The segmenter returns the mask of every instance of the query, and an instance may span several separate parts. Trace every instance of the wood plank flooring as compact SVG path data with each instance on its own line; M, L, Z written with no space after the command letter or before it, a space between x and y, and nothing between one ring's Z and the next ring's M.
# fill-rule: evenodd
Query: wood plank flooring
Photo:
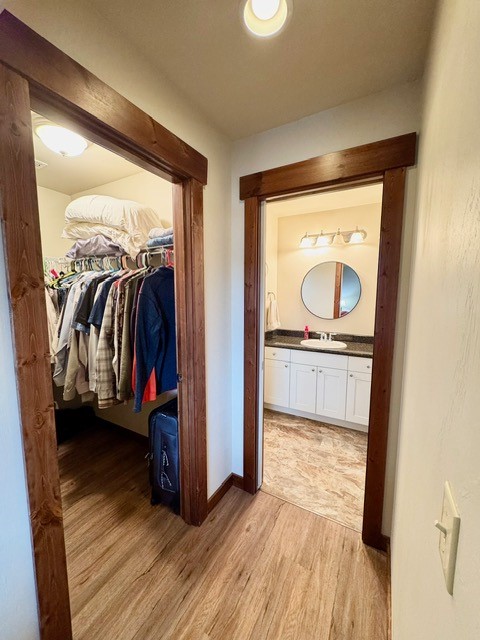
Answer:
M75 640L376 640L387 640L387 593L389 580L386 556L363 545L358 533L262 492L253 497L233 487L200 528L188 527L180 518L161 506L150 507L148 480L144 458L146 447L129 436L99 427L64 443L59 448L68 566Z

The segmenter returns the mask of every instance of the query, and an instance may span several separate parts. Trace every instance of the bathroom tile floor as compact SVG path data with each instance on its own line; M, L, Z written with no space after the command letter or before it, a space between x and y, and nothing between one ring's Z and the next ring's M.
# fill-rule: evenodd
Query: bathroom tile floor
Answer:
M265 409L264 418L264 474L262 490L270 494L358 531L362 528L363 505L367 447L367 434L303 418Z

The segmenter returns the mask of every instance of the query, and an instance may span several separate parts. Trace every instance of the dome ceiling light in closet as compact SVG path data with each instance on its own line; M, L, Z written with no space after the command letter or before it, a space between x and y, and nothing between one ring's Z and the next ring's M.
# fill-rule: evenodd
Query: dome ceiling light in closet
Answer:
M64 157L78 157L84 153L90 143L82 136L64 127L55 124L43 118L34 118L34 127L35 133L47 148Z

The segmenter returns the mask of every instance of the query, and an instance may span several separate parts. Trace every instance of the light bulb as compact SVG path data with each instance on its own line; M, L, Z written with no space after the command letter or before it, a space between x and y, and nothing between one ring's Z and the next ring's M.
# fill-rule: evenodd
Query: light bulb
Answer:
M311 248L313 245L313 238L308 235L308 233L306 233L302 238L300 242L300 248Z
M332 241L332 236L327 235L323 235L323 230L320 235L317 237L316 244L317 247L324 247L330 245Z
M269 20L273 18L279 10L280 4L280 0L251 0L251 4L252 10L254 14L258 19L263 20Z
M49 149L65 157L73 157L81 155L86 149L88 145L87 140L80 135L63 127L52 124L42 124L37 127L35 131L38 136Z
M350 244L355 244L362 243L366 237L366 232L362 230L363 231L358 230L358 225L356 229L352 234L350 238L349 243Z

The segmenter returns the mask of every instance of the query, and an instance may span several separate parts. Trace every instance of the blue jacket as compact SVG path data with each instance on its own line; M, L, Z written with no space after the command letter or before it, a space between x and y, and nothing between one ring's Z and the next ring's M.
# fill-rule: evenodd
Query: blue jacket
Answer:
M134 411L141 411L143 394L152 370L156 370L157 394L177 388L176 342L175 313L174 271L166 267L161 267L145 277L138 300L135 341L136 359L136 375Z

